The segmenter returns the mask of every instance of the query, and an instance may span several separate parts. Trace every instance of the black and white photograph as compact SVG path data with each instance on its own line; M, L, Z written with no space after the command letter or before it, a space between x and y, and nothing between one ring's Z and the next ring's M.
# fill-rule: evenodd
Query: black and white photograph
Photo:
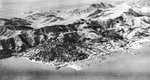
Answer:
M150 0L0 0L0 80L150 80Z

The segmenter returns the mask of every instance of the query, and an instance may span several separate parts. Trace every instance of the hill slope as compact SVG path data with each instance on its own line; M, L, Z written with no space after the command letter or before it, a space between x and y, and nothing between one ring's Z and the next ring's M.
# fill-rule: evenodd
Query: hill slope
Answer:
M145 42L149 42L150 26L150 17L146 14L142 13L140 10L141 8L131 6L125 3L120 5L114 6L110 4L101 3L97 4L93 4L89 6L81 8L68 10L53 10L42 12L33 12L29 13L25 19L18 18L4 19L0 19L0 59L8 58L13 56L24 57L32 61L37 62L41 62L45 64L56 66L57 70L58 69L64 66L69 66L79 70L82 65L85 66L88 62L92 61L97 62L102 61L110 55L115 54L112 52L120 50L127 52L131 54L135 54L134 50L141 48L141 44L144 44ZM74 65L80 66L80 67L74 67Z

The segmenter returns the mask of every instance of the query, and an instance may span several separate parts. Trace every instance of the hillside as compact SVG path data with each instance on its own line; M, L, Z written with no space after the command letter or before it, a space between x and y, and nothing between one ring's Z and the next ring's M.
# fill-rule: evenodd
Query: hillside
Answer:
M98 62L105 60L109 55L113 55L115 51L122 51L126 52L130 54L136 54L134 51L141 48L142 44L149 43L150 29L150 19L149 15L142 12L141 7L132 6L126 3L118 5L113 5L101 2L96 4L92 4L89 6L85 6L81 8L66 10L53 10L33 12L32 11L26 14L27 16L23 19L20 18L0 19L0 59L8 58L14 56L21 57L25 57L30 60L33 61L55 66L57 70L62 67L69 66L75 69L79 71L81 66L85 66L87 62L91 61ZM145 7L148 9L150 7Z

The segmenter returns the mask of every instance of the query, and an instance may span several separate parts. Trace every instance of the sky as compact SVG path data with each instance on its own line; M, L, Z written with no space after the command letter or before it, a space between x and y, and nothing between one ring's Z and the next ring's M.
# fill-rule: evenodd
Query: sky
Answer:
M24 12L32 10L42 10L46 9L44 10L51 9L66 9L74 7L78 7L93 3L94 3L99 0L0 0L0 17L4 17L6 16L10 17L15 15L13 14L17 15L22 12Z
M0 8L4 8L5 10L5 7L13 8L14 6L16 9L16 7L20 8L24 8L22 9L26 8L41 7L48 7L53 8L57 7L70 6L76 6L86 4L92 3L98 0L0 0ZM13 7L9 7L12 5Z
M112 1L110 2L118 1L122 1L120 0L0 0L0 17L12 17L12 16L20 14L22 12L24 12L32 10L41 10L56 9L66 9L78 7L85 6L83 5L88 5L94 3L100 2L102 1L107 2Z

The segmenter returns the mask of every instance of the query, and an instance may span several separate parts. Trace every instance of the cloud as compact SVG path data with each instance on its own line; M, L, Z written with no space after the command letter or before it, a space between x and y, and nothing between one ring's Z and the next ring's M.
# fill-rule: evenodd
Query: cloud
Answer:
M41 1L39 0L7 0L5 1L12 2L28 2L37 1Z
M2 8L2 1L0 0L0 11Z
M94 3L100 1L98 0L79 0L84 3L89 3L87 4L91 3Z

